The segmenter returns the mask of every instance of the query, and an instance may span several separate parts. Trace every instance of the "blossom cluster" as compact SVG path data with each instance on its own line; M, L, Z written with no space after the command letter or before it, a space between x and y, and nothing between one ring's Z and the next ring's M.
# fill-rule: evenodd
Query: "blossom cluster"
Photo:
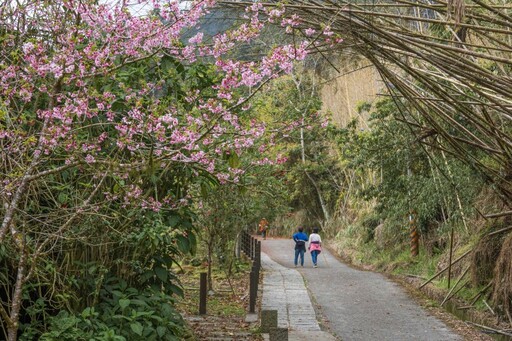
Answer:
M49 1L43 6L36 0L9 4L10 18L5 24L7 39L3 39L0 47L11 52L12 59L4 59L0 71L0 97L5 110L0 108L0 140L6 148L5 153L14 159L32 161L40 172L53 161L59 160L66 164L81 163L82 168L108 164L112 173L120 175L127 171L120 163L142 164L151 159L163 170L171 163L178 163L199 165L223 181L238 181L242 170L226 167L219 163L220 157L227 150L240 154L248 148L252 148L265 131L264 124L251 121L248 125L239 118L248 109L239 89L258 86L282 73L291 72L294 61L305 59L308 46L307 40L294 45L277 46L258 61L243 61L227 58L228 53L239 44L247 43L257 38L266 23L279 23L288 32L300 26L300 18L293 16L287 18L284 8L264 8L256 2L245 11L246 22L234 29L218 34L206 41L199 27L201 17L215 4L212 0L190 1L185 8L176 0L163 3L157 0L137 1L151 9L140 15L131 12L127 1L113 2L64 0L60 2ZM208 89L215 95L203 96L204 88L191 88L182 102L167 101L159 95L170 87L165 77L158 79L133 78L127 71L142 63L160 65L165 58L171 58L181 65L190 66L198 62L209 63L216 67L220 79ZM138 200L143 207L157 211L164 206L177 205L168 200L149 197L139 201L141 194L133 184L126 184L124 204ZM10 184L21 180L22 169L11 171ZM188 30L198 31L184 43L183 33ZM256 164L280 163L282 159L276 161L262 160ZM330 38L327 28L322 34Z

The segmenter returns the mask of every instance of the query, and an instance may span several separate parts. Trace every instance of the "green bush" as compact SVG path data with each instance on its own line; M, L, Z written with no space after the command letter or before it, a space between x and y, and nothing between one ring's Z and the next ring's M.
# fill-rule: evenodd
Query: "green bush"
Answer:
M172 341L181 339L185 332L183 319L174 307L174 302L171 296L153 289L146 289L141 291L132 287L128 287L125 281L112 278L102 289L100 303L95 307L88 307L79 314L74 315L66 311L62 311L49 321L49 329L40 337L40 341L94 340L109 341L130 340L167 340Z
M380 223L380 218L377 214L373 213L374 214L369 214L363 217L361 223L360 222L361 226L365 229L366 234L364 242L367 243L373 240L375 235L375 230Z

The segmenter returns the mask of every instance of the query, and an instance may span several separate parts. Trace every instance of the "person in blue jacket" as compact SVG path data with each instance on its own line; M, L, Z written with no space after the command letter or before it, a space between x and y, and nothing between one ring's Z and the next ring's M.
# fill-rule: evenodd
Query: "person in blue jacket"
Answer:
M308 236L303 232L303 228L299 227L297 232L293 234L293 239L295 243L295 250L294 263L295 267L297 267L299 258L300 256L300 264L303 268L304 264L304 254L306 250L306 243L308 240Z

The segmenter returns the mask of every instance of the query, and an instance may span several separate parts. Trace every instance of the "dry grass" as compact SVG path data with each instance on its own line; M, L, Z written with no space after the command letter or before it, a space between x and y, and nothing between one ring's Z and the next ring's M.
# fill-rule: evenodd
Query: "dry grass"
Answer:
M484 236L475 247L471 257L471 282L475 287L485 285L493 278L493 270L495 266L496 260L500 252L502 243L501 238Z
M494 283L493 300L497 306L501 306L504 312L507 316L511 325L512 325L512 255L512 234L509 234L506 238L502 246L496 261L496 264L494 270Z

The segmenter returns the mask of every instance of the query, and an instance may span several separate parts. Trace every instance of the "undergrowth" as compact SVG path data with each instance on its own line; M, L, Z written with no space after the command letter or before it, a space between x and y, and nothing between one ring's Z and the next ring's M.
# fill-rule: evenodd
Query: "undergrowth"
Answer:
M249 299L249 284L250 264L246 262L238 262L230 274L222 268L216 266L212 267L213 290L208 293L207 300L207 315L198 315L199 307L199 294L200 274L207 271L205 263L197 266L183 264L180 279L184 288L184 297L177 303L177 309L181 312L188 323L189 333L187 340L204 340L214 337L220 337L238 334L237 340L262 340L254 323L245 323L245 317L248 309Z

